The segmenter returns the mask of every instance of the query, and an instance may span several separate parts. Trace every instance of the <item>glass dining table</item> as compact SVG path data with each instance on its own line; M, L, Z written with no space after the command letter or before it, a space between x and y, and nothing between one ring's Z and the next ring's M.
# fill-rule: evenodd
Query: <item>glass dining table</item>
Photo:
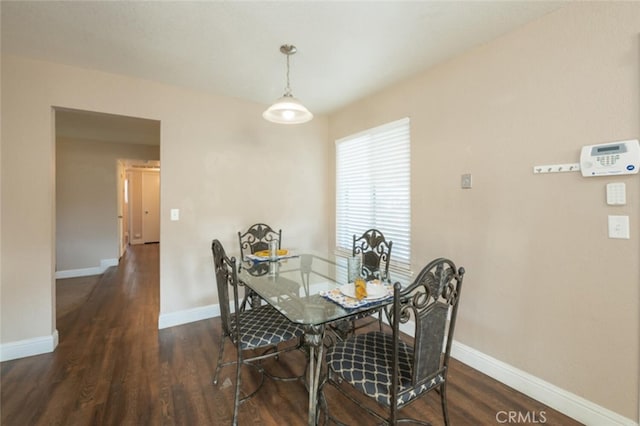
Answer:
M347 296L347 266L347 256L317 253L307 253L294 256L281 256L277 260L261 259L245 259L239 263L239 280L248 288L252 290L264 301L272 306L292 322L302 325L305 331L304 342L308 349L309 374L308 383L309 392L308 425L317 425L318 392L321 376L326 325L342 320L349 320L388 305L392 302L392 289L387 297L370 298L358 301ZM394 282L398 281L405 287L409 278L392 277Z

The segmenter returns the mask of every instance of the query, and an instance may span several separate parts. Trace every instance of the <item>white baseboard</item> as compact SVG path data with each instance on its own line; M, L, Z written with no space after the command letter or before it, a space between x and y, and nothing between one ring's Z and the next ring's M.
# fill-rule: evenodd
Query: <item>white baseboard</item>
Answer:
M461 343L454 340L452 347L451 356L481 372L570 417L586 425L603 426L607 425L626 426L638 426L636 422L632 420L560 388L512 366L489 356Z
M80 277L86 276L97 275L101 274L104 270L99 267L92 267L90 268L76 269L72 270L56 271L55 274L55 279L62 279Z
M113 258L109 259L101 259L100 264L100 266L103 270L103 272L110 267L114 266L118 266L119 262L120 261L116 258Z
M159 329L162 329L185 324L217 317L220 317L220 309L219 304L210 305L164 314L160 314L159 319ZM232 313L236 311L232 302L229 308Z
M55 275L55 279L60 279L80 277L86 276L97 275L101 274L107 269L112 266L118 266L118 259L104 259L100 260L100 266L87 268L68 270L60 271L56 271Z
M159 315L158 329L162 329L194 322L220 316L219 304L211 305L200 307Z
M45 353L49 353L54 351L58 344L58 332L56 329L53 334L49 336L45 336L14 342L5 343L0 345L0 362L37 355Z

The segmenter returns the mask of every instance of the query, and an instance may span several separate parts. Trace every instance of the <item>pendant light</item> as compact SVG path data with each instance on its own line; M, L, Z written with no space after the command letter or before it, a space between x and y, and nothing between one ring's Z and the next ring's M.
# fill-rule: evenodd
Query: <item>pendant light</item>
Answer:
M263 118L274 123L285 124L295 124L308 122L313 118L313 114L297 99L291 93L289 77L289 57L297 52L297 48L292 45L281 45L280 52L286 55L287 61L286 86L284 95L280 98L263 113Z

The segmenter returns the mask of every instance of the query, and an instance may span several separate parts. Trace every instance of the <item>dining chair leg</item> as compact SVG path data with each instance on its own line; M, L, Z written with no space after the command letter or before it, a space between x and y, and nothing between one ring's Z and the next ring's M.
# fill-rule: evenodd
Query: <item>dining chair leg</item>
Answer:
M234 408L232 425L237 426L238 422L237 418L239 409L240 399L241 374L242 360L240 350L238 353L238 357L236 365L236 382L235 387Z
M447 426L451 423L449 422L448 409L446 395L446 381L441 385L440 390L441 404L442 408L445 426Z
M225 336L224 335L220 346L219 354L217 362L216 370L214 376L213 384L217 384L218 380L218 376L221 369L222 360L223 360Z

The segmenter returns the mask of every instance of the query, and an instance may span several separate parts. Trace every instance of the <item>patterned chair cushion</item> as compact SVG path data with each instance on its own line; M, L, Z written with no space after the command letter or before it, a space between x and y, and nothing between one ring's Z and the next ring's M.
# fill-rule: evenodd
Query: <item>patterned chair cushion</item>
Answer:
M240 313L240 321L242 325L240 343L241 349L245 350L273 345L290 340L302 335L303 331L301 327L291 322L276 310L269 305L263 305ZM231 317L235 320L235 315Z
M393 339L391 334L376 332L365 333L335 344L327 353L327 361L328 367L361 392L375 399L384 406L390 406L391 394L392 366L392 349ZM398 408L444 381L442 374L437 375L426 383L413 390L411 380L412 375L411 366L413 362L413 348L401 341L398 348L399 360L399 381Z

